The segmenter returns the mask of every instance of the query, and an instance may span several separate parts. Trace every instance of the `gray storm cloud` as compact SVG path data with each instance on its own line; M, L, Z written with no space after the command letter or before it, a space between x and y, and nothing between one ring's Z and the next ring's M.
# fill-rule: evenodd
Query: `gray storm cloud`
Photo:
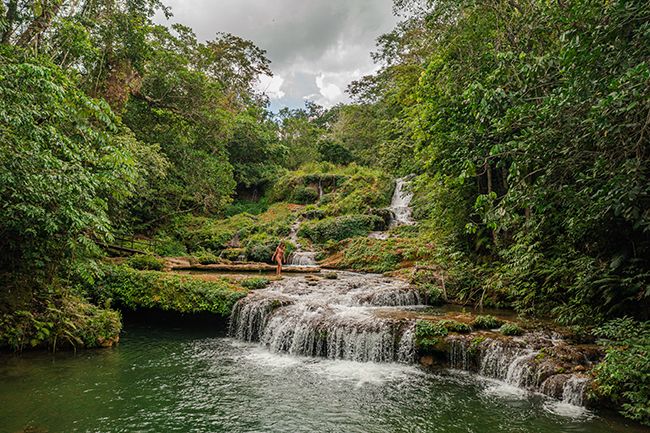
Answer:
M311 99L327 107L346 100L345 89L349 82L373 71L375 67L369 54L374 48L376 38L394 27L396 19L392 14L392 0L212 0L166 0L166 4L171 7L174 14L170 22L179 22L192 27L199 38L205 40L213 38L217 32L228 32L251 40L266 51L272 63L274 78L264 77L259 85L272 99L272 108L301 106L305 99Z

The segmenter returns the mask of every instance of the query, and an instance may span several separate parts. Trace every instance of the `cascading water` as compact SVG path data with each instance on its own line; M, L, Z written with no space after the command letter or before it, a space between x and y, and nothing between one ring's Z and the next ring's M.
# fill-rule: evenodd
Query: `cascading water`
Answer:
M414 358L412 323L378 316L377 312L383 309L400 306L411 306L420 304L419 294L410 288L406 282L386 279L378 275L365 275L341 273L338 280L318 280L303 278L287 278L267 289L259 290L236 304L231 317L231 334L236 338L247 341L259 341L273 351L308 356L313 356L360 361L390 362L394 361L413 362Z
M449 357L448 361L451 368L475 372L482 376L499 380L516 387L545 394L572 405L582 406L590 379L578 374L557 374L557 366L550 362L545 362L546 353L521 340L502 340L489 338L477 339L470 339L465 336L457 336L449 339L450 348L448 353ZM552 345L554 340L539 336L537 347ZM544 344L539 344L539 339L545 339Z
M304 267L317 266L316 255L318 253L314 252L296 251L290 255L289 259L288 264L292 266L299 266Z
M415 363L419 359L415 341L415 320L413 315L423 306L418 292L405 281L387 278L380 275L339 272L336 279L327 279L314 276L291 277L275 282L265 289L255 291L235 305L231 318L230 336L249 342L259 342L273 352L304 356L356 361ZM498 380L510 386L551 396L566 406L582 406L590 381L588 377L559 366L548 354L555 350L562 353L562 358L570 357L587 366L590 362L579 349L572 348L557 335L546 333L529 333L517 338L504 338L495 332L486 332L467 334L450 334L445 341L448 366Z
M405 178L396 179L396 187L391 202L390 209L393 215L393 219L391 223L392 226L407 225L411 225L415 223L412 217L412 211L410 207L410 203L414 194L404 188L408 185L408 180Z

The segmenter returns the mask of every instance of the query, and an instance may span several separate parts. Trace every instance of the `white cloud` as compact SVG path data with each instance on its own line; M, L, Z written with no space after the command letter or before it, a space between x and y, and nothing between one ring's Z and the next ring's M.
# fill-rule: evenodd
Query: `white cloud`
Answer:
M250 40L267 52L275 78L263 78L260 84L272 101L272 106L300 106L306 97L327 106L348 100L344 90L351 81L372 72L375 67L369 53L374 50L376 37L393 29L398 19L392 15L392 0L165 0L175 14L171 21L189 25L201 40L213 39L217 32L229 32Z
M286 93L282 89L285 79L278 75L270 76L266 75L262 75L259 80L257 87L258 91L265 93L271 99L281 99L285 97Z

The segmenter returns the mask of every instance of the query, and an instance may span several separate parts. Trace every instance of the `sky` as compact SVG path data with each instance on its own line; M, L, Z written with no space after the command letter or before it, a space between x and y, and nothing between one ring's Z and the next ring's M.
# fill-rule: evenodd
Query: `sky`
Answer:
M274 76L261 78L259 88L269 96L273 112L283 107L295 108L304 106L305 100L311 100L327 108L349 100L345 90L350 82L374 71L377 67L373 64L370 54L374 49L377 37L393 29L397 21L392 12L392 0L165 0L165 4L171 7L174 16L167 23L182 23L192 28L200 40L211 40L217 32L227 32L251 40L262 49L266 50Z

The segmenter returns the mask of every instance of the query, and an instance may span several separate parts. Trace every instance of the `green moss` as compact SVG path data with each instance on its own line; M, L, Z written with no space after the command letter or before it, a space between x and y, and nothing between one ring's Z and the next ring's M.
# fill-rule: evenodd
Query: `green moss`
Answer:
M504 324L500 327L499 332L507 336L518 336L523 334L524 332L517 324L509 322Z
M164 269L164 261L152 255L146 255L140 254L132 256L127 260L127 264L134 269L141 270L155 270L159 271Z
M500 327L504 322L493 316L489 315L478 315L472 322L471 324L474 328L479 329L495 329Z
M94 295L101 301L113 301L117 306L131 310L136 310L142 308L150 308L183 313L194 313L205 312L228 316L235 302L246 295L246 291L225 279L210 281L206 281L189 276L183 276L151 271L137 271L124 266L114 266L105 268L104 276L100 282L92 288Z

